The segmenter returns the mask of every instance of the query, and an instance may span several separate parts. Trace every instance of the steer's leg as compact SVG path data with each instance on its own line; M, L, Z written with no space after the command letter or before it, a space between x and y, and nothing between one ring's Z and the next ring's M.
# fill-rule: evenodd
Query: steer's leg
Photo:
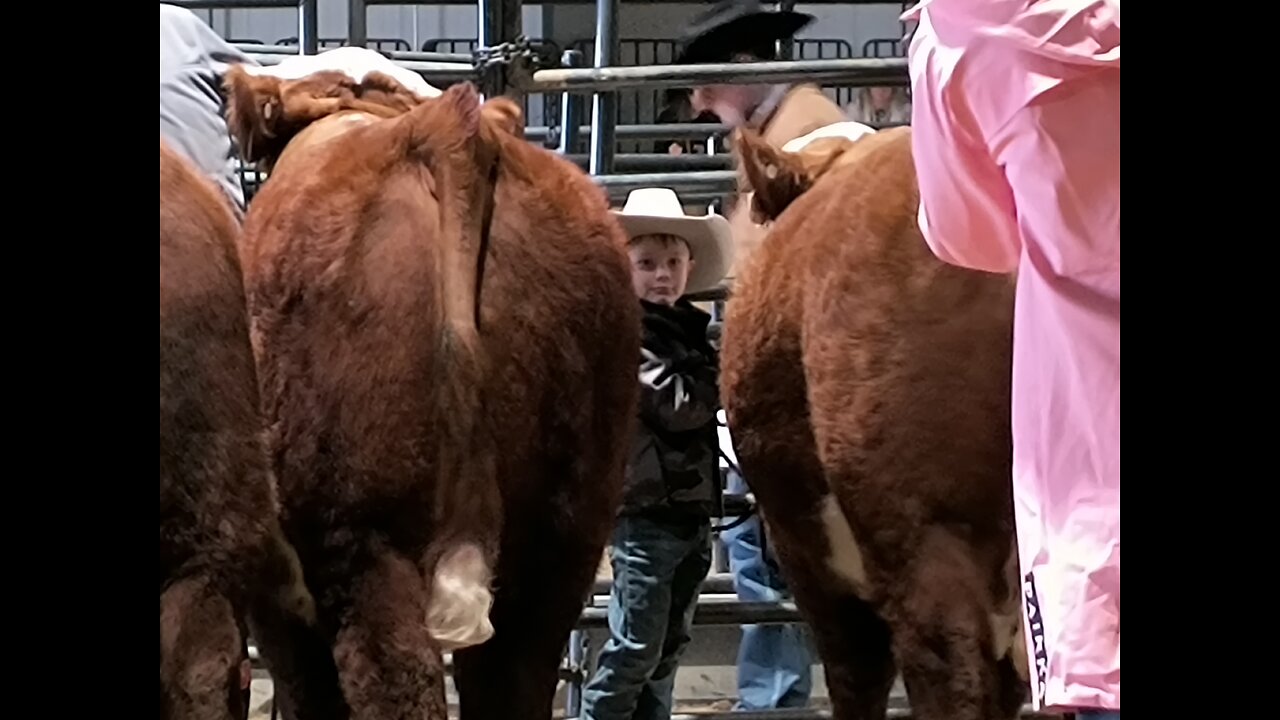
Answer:
M565 387L549 386L545 391L556 405L542 419L543 436L533 446L552 456L534 464L515 457L505 464L538 469L523 477L504 471L509 490L493 617L495 634L485 645L454 652L455 682L460 696L463 720L546 720L551 718L559 668L569 636L590 593L605 544L612 533L623 480L628 424L618 419L629 414L637 387L633 375L634 349L621 343L607 345L595 366L596 387L569 386L575 376L563 375Z
M350 594L339 613L340 625L333 650L343 692L354 720L447 720L443 664L437 645L428 634L425 624L427 597L422 576L416 563L390 550L382 550L374 554L363 573L355 578L349 589Z
M342 695L330 644L316 625L299 616L282 602L283 598L277 593L265 593L253 603L250 615L250 632L272 677L276 704L284 720L345 720L349 713Z
M1010 657L996 661L990 617L992 605L987 584L974 560L975 552L964 540L939 527L926 529L916 557L904 569L902 594L889 608L894 624L894 638L915 719L924 720L1000 720L1016 717L1021 697Z
M824 666L834 717L840 720L879 720L884 717L895 674L888 625L864 602L855 595L848 576L848 552L842 533L832 532L832 504L805 417L775 415L767 422L744 424L735 431L735 443L742 470L764 514L766 536L778 555L779 564L805 621L814 629L813 637Z
M753 491L765 522L766 539L777 552L780 568L803 616L811 628L824 667L835 719L846 720L882 720L895 674L888 628L874 612L855 596L849 575L856 575L855 557L859 552L843 526L818 455L807 398L810 394L797 339L788 327L773 328L748 321L776 316L776 312L745 304L732 311L726 337L733 331L750 340L725 344L723 394L734 445L744 479ZM732 313L739 313L748 320L738 320Z
M574 525L566 526L538 509L530 508L521 533L504 547L499 567L499 586L492 615L496 634L486 644L454 652L454 679L460 695L462 720L547 720L551 716L561 660L569 634L579 618L595 574L602 543L593 537L574 537Z
M161 717L188 720L237 720L243 716L240 689L241 636L231 602L201 576L181 579L168 587L160 594L160 637Z

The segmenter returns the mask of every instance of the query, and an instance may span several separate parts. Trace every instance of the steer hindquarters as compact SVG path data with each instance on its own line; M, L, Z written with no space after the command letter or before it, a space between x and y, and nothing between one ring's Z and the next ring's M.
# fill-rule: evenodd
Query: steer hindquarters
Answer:
M863 158L830 174L814 192L856 189L851 199L817 220L827 227L845 227L844 243L826 248L833 270L813 278L830 303L806 307L804 356L818 450L844 526L834 521L827 530L849 528L846 544L856 549L864 575L862 595L873 602L892 629L894 653L903 674L915 716L925 720L983 720L1015 716L1024 694L991 618L1006 611L1016 596L1003 573L1012 543L1010 396L1013 285L1006 278L945 265L930 253L916 224L917 195L908 132L899 137L869 150Z
M962 719L1013 717L1025 691L991 622L1014 596L1003 572L1013 540L1010 496L1009 375L1012 287L1007 279L944 266L930 254L914 223L916 196L908 133L878 139L850 163L831 171L783 213L741 283L726 330L726 400L745 475L757 494L799 604L816 631L837 718L880 718L896 659L906 680L915 718ZM806 414L827 495L814 492L799 500L793 469L777 464L790 451L763 439L778 423L798 423ZM803 367L803 386L776 397L760 386L781 376L788 361ZM793 355L758 354L775 337L789 333L798 339ZM730 365L730 344L738 357L760 356L739 363L757 368L751 377Z
M494 464L492 429L485 421L488 362L476 318L494 154L485 140L476 95L460 87L397 118L356 124L282 163L256 199L245 224L255 334L290 535L299 548L322 612L319 632L312 632L264 606L255 633L281 690L286 717L329 717L349 711L353 717L442 716L444 709L439 650L481 643L490 636L490 581L503 523Z

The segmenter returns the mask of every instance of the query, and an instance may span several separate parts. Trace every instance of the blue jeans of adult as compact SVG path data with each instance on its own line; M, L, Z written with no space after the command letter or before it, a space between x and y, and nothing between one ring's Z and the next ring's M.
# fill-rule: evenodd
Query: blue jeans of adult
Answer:
M641 515L619 516L610 550L614 578L607 612L610 635L599 656L597 671L583 692L582 719L587 720L666 720L672 713L674 679L680 658L689 642L693 615L701 585L711 565L710 519L680 520Z
M811 669L814 660L803 625L744 625L737 659L739 699L735 709L744 710L806 707L810 699L812 682ZM738 598L743 601L778 602L789 595L774 554L765 539L763 526L757 514L738 526L720 533L727 550ZM748 492L747 484L737 472L730 471L727 485L728 492L738 494Z
M1075 716L1077 720L1120 720L1120 711L1112 710L1083 709L1075 711Z

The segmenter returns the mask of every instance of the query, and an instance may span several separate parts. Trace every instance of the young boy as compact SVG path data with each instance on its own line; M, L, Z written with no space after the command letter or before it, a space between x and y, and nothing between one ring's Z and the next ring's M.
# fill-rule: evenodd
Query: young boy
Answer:
M651 720L670 717L674 675L687 642L700 585L711 565L710 522L720 491L717 456L718 356L707 340L709 316L682 296L714 287L725 275L733 254L728 223L721 215L686 216L673 190L651 187L632 192L618 217L628 234L633 285L644 312L639 377L642 389L637 428L628 465L624 498L610 550L614 576L608 614L611 636L600 653L597 673L584 691L582 717L586 720Z

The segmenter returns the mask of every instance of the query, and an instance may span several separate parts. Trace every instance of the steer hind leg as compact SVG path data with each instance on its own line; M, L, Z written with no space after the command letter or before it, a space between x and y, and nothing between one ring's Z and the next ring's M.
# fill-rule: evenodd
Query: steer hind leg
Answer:
M560 534L551 521L543 516L534 519L523 534L504 548L500 569L501 582L492 614L496 633L486 644L454 652L454 677L461 700L462 720L545 720L551 717L560 666L568 636L578 620L597 567L602 544Z
M809 549L806 557L791 562L788 580L807 625L818 630L813 636L823 663L826 682L835 720L882 720L887 710L890 693L896 676L896 668L892 654L889 627L869 605L842 588L843 582L838 578L814 564ZM810 549L814 544L811 535L805 542ZM774 543L794 541L778 539L776 532Z
M492 615L496 635L483 645L454 653L455 681L460 696L462 720L547 720L551 717L559 670L568 637L578 621L593 584L605 544L612 531L622 482L626 424L617 422L618 408L628 408L627 395L634 392L629 356L620 354L613 365L601 364L597 372L603 379L595 393L556 393L553 397L576 397L580 405L571 413L564 407L549 424L541 448L551 449L556 458L533 466L542 468L543 477L510 478L509 487L524 490L510 499L504 527L497 596Z
M437 644L429 635L424 621L428 604L426 589L417 563L386 549L374 553L365 571L353 580L346 606L339 611L341 620L333 651L343 691L353 720L446 720L443 662Z
M990 618L992 605L971 550L962 540L941 529L928 529L915 560L904 569L901 599L890 604L895 644L915 719L923 720L1008 720L1017 716L1021 700L1019 681L1008 656L997 662Z
M265 593L254 601L250 615L250 632L271 675L277 704L284 720L345 720L349 714L341 690L330 644L316 625L294 613L278 593Z
M797 420L776 416L768 423L736 434L736 447L743 471L765 514L766 541L773 544L788 585L808 626L820 630L813 634L822 662L836 720L881 720L886 713L889 696L896 674L888 625L864 602L854 595L848 575L848 556L858 548L844 545L852 540L833 526L843 520L831 515L836 506L829 495L806 418Z
M161 717L188 720L239 720L244 714L240 689L241 634L231 602L204 577L189 577L171 584L160 594L160 635Z

